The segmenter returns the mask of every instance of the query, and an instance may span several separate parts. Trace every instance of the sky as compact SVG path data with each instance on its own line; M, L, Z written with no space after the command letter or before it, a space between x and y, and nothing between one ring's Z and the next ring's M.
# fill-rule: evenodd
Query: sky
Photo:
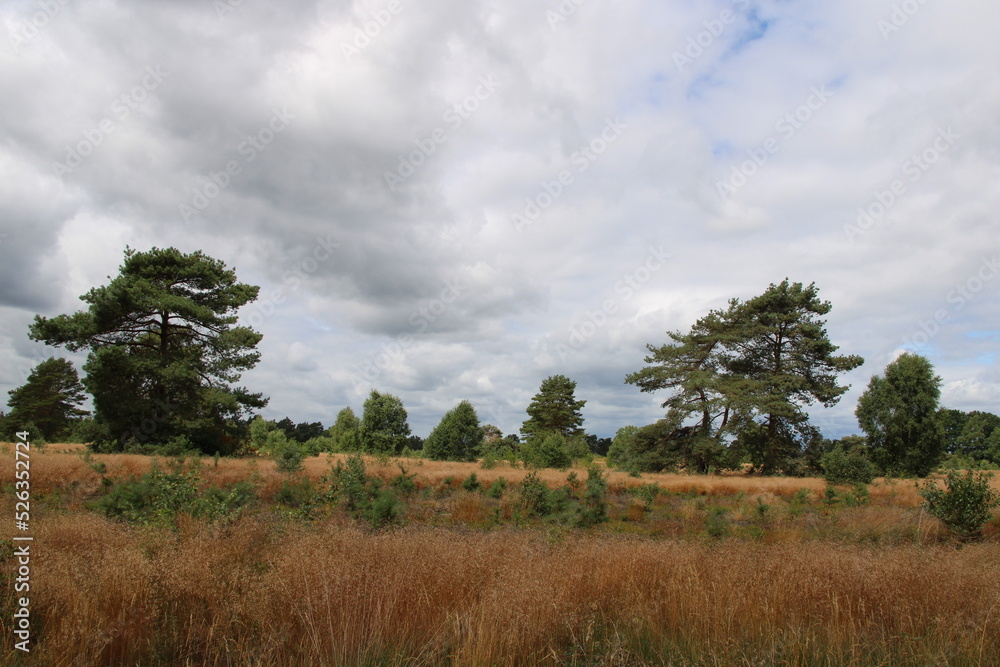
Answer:
M218 258L261 292L239 315L263 335L260 363L239 382L271 398L263 416L331 424L344 406L360 411L371 388L401 397L414 433L425 437L446 411L467 398L485 422L516 433L542 380L558 373L575 380L587 431L607 438L623 426L648 424L663 416L666 394L643 393L623 379L643 366L646 349L734 298L749 299L784 279L815 285L832 306L825 326L839 353L863 355L865 364L840 379L851 388L834 408L810 407L813 422L830 438L859 432L853 410L869 379L906 349L928 356L942 380L942 405L963 410L1000 410L998 295L1000 261L1000 4L983 0L715 0L619 0L340 0L328 2L6 0L0 7L0 396L21 385L34 365L55 354L82 366L86 356L28 340L31 320L81 310L80 295L116 276L126 248L173 247Z

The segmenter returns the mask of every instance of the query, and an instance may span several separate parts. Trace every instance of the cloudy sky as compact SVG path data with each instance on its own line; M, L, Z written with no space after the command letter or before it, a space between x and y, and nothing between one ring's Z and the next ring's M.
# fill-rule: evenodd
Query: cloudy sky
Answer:
M815 284L833 305L826 327L842 353L863 355L866 364L843 379L853 387L836 408L813 410L814 420L831 437L857 431L853 406L868 380L905 348L928 355L944 381L943 404L967 410L1000 408L998 300L1000 180L1000 4L983 0L803 0L621 0L338 0L327 2L6 0L0 7L0 397L23 382L32 366L52 354L84 359L28 340L27 327L36 313L51 316L80 309L79 295L116 274L126 246L200 249L236 268L240 280L261 286L261 299L241 314L263 334L261 363L241 383L270 397L266 417L330 423L345 404L358 411L372 386L402 397L415 433L425 436L447 409L468 398L485 421L516 432L542 379L562 373L576 380L588 431L604 436L658 419L662 400L623 383L624 375L642 367L645 349L734 297L750 298L782 279Z

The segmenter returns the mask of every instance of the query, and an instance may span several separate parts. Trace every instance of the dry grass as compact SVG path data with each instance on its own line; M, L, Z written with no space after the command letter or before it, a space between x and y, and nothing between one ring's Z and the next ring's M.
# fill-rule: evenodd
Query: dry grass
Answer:
M633 539L578 536L553 540L536 531L472 532L425 528L370 534L332 522L319 525L270 525L248 518L225 529L183 521L179 531L124 528L91 514L49 517L37 530L32 613L45 638L33 654L34 665L150 665L161 664L236 665L479 665L568 664L591 654L614 664L997 664L1000 659L1000 546L992 544L963 548L905 546L876 549L826 544L761 545L732 541L711 545Z
M916 508L920 501L913 482L873 485L869 505L832 510L817 499L826 486L821 480L735 476L644 475L642 480L611 472L610 524L589 533L564 527L471 529L515 514L511 495L496 500L454 488L473 471L485 486L500 476L515 484L527 473L503 465L487 471L474 464L405 461L428 494L410 504L408 529L368 532L339 513L314 524L261 510L230 523L205 523L181 516L174 527L141 528L108 521L83 507L102 490L102 478L74 446L50 445L31 459L33 504L32 623L39 642L27 662L20 663L8 639L0 653L2 664L73 665L411 665L650 664L737 665L1000 664L1000 518L987 525L987 542L955 549L941 524ZM271 498L287 477L266 460L206 459L201 472L204 484L221 485L252 478L261 497ZM149 456L93 456L111 478L137 476L152 467ZM11 637L13 560L1 559L0 632ZM723 507L736 537L709 540L704 529L709 507ZM657 497L649 509L622 489L653 481L672 494ZM367 459L368 470L386 479L399 475L398 464ZM326 456L307 460L304 474L316 481L329 467ZM10 451L0 455L0 484L14 482ZM551 487L565 484L568 473L549 470L540 475ZM807 489L811 505L797 511L797 490ZM5 493L0 510L10 516L14 499ZM757 500L770 506L766 520L756 515Z

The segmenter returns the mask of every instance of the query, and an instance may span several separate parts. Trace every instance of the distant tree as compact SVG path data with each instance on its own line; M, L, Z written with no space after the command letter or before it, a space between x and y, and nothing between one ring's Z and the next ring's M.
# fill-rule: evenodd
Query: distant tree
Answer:
M936 466L943 456L945 448L944 429L937 415L941 378L935 375L931 363L924 357L911 353L905 353L886 367L884 377L873 376L858 402L856 413L860 426L867 436L872 460L883 472L924 477Z
M483 440L482 431L474 407L467 401L463 400L454 408L445 414L440 423L433 429L424 443L424 451L427 458L438 460L471 461L475 460Z
M993 460L994 443L1000 438L1000 417L991 413L979 411L973 411L968 413L961 432L955 442L955 453L963 456L967 456L975 460Z
M567 439L561 434L555 431L549 431L543 436L537 436L528 441L521 449L521 456L527 465L544 468L566 469L571 465L572 458L569 452Z
M968 414L961 410L945 408L940 408L937 414L937 418L943 429L945 440L945 448L948 453L953 454L957 453L958 442L968 418Z
M400 398L390 394L384 394L373 389L364 404L359 434L362 451L377 454L400 454L406 445L411 432L407 419L407 413Z
M32 422L38 433L32 433L31 437L43 436L46 441L53 442L63 438L69 434L75 420L90 413L78 407L85 399L84 389L72 363L65 359L51 357L36 366L30 373L25 384L9 392L10 398L8 402L11 411L6 420L7 428L15 431L22 430L25 423ZM4 433L9 438L12 433Z
M268 400L232 385L243 372L254 367L261 356L255 348L263 336L249 327L236 326L238 309L257 298L259 287L238 283L234 271L199 251L187 255L174 248L138 252L129 248L117 277L81 297L89 309L53 318L36 316L29 335L33 339L74 351L89 349L84 385L94 398L95 422L109 436L108 444L119 449L132 440L157 445L183 438L210 455L221 450L239 434L239 419L253 408L262 408Z
M565 438L583 437L583 417L580 410L586 405L586 400L577 400L574 395L576 383L564 375L554 375L541 382L540 390L533 398L527 409L528 418L521 427L521 433L527 441L553 433L557 433Z
M639 428L633 425L629 425L624 427L619 428L608 450L607 455L608 464L615 467L624 467L631 445L632 440Z
M350 453L360 451L360 433L361 421L349 406L342 409L337 415L335 423L327 432L333 443L334 451Z
M668 408L667 423L677 431L669 440L681 438L692 417L695 421L697 447L706 447L708 438L720 443L729 437L737 436L735 443L765 473L779 472L814 435L804 407L817 402L828 407L837 403L848 387L838 386L837 376L864 363L857 355L841 356L833 354L838 348L830 342L821 317L831 311L830 303L819 300L817 287L786 281L771 286L761 295L744 302L733 298L726 310L713 311L696 322L690 333L669 332L672 342L661 347L647 346L651 354L644 360L651 365L626 377L626 382L639 386L642 391L672 390L663 406Z
M601 438L593 434L588 434L585 439L586 442L591 453L598 456L606 456L612 442L612 438Z

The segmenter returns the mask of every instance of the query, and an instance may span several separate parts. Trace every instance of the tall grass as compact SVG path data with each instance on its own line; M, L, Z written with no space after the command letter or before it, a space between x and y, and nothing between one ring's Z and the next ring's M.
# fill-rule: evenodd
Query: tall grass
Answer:
M37 530L31 613L40 639L31 656L33 665L185 665L476 665L589 664L595 658L614 664L999 664L1000 655L1000 547L994 543L959 549L910 545L869 548L821 543L765 545L734 541L706 544L576 535L553 539L538 531L459 532L425 527L373 534L333 521L316 525L244 519L225 528L188 520L178 530L125 528L92 514L49 517ZM4 635L9 636L10 600L4 602ZM4 660L11 665L15 654L7 641Z
M485 487L501 476L515 486L526 472L505 467L485 471L472 464L408 462L416 486L429 492L411 505L409 528L373 531L339 511L313 522L272 510L270 503L288 477L267 461L206 460L199 476L204 485L221 486L251 478L261 501L254 511L215 524L181 514L171 523L136 527L109 520L87 509L107 486L103 480L142 475L153 465L147 456L94 456L90 461L52 446L32 456L33 526L31 612L36 645L27 657L14 650L11 635L14 563L9 540L0 549L0 631L7 639L0 650L1 664L66 665L646 665L841 665L1000 665L1000 521L994 519L985 543L955 548L938 522L916 509L919 499L910 482L872 486L870 503L858 506L825 506L821 480L667 475L609 476L611 522L587 532L556 524L520 530L491 523L495 514L509 519L517 500L510 490L498 499L460 485L474 471ZM368 460L368 469L386 480L399 474L398 465ZM653 482L671 493L640 497L625 488ZM0 456L0 482L10 488L13 468L10 454ZM318 480L328 462L308 459L302 476ZM550 486L566 484L568 474L543 470L539 477ZM13 513L13 494L3 494L0 512ZM630 535L649 530L658 540ZM718 530L705 532L712 516Z

